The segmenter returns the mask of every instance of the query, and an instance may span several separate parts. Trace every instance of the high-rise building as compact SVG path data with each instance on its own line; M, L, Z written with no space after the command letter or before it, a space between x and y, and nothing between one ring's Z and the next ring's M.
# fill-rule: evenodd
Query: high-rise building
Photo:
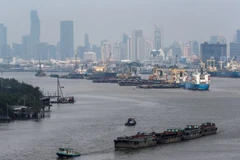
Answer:
M122 36L123 40L122 38L122 42L127 43L129 35L128 37L128 35L124 33Z
M128 50L128 46L127 48L128 45L127 45L129 37L128 35L124 33L122 36L122 41L123 42L119 43L119 60L124 60L128 59L128 52L127 54Z
M127 59L132 61L133 57L133 49L132 51L133 48L132 39L131 35L128 39L127 44Z
M183 50L183 56L186 57L190 57L192 54L191 49L191 45L188 43L184 45Z
M162 26L159 25L155 25L154 28L154 49L158 50L162 49Z
M236 40L238 42L240 42L240 28L238 31L237 29Z
M12 45L12 53L14 57L17 57L22 58L23 48L22 44L14 43Z
M144 61L146 57L145 43L146 41L144 37L138 37L137 40L137 50L138 56L137 54L138 59L136 60L143 61Z
M112 56L114 60L119 61L120 61L120 52L119 45L117 42L113 44L113 52Z
M96 53L96 59L99 60L101 59L101 47L99 47L96 45L92 45L92 52Z
M218 68L219 67L218 62L223 59L226 59L227 55L227 46L226 44L214 43L216 44L210 43L205 42L201 44L200 51L200 57L203 63L207 64L207 60L211 59L215 60L215 65L216 63Z
M129 56L132 58L129 60L134 61L139 60L139 55L138 50L137 39L141 37L143 37L143 31L141 30L133 30L132 33L132 56Z
M22 37L22 41L23 53L21 58L28 60L32 58L33 58L33 54L31 53L35 52L33 50L33 43L31 35L23 35Z
M35 43L39 43L40 41L40 22L37 11L36 10L32 10L31 12L30 10L30 19L31 23L30 30L30 34L32 38L32 39Z
M89 52L91 50L90 47L89 37L88 34L85 34L84 37L85 48L85 52Z
M6 54L7 50L7 27L2 24L0 24L0 57L5 58L8 56Z
M231 42L230 45L230 59L234 58L235 59L240 60L240 42Z
M197 41L190 41L191 51L192 53L190 54L194 54L198 56L199 56L199 45Z
M105 62L106 62L112 52L112 47L110 43L111 42L105 41L102 43L101 49L102 61Z
M212 37L211 35L210 42L211 43L215 43L226 44L226 38L223 36L213 35Z
M60 24L60 59L62 60L66 60L66 58L68 58L73 57L74 53L72 52L74 52L73 47L74 49L73 45L74 41L73 43L73 29L74 31L73 25L73 21L61 21Z
M150 56L151 51L155 48L154 47L153 41L147 40L145 42L145 53L146 57Z

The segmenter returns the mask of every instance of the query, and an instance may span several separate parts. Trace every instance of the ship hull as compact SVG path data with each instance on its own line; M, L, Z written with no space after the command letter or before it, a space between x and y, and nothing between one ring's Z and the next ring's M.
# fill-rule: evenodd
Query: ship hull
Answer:
M187 81L184 85L184 89L195 90L203 90L201 91L209 90L210 84L196 84L188 82Z
M215 72L207 72L213 77L222 77L225 78L223 77L228 78L240 78L240 72L236 71L219 71Z
M148 147L155 146L157 145L157 141L154 139L155 140L139 141L128 141L120 140L122 141L116 140L114 141L114 145L116 149L131 149L144 148Z

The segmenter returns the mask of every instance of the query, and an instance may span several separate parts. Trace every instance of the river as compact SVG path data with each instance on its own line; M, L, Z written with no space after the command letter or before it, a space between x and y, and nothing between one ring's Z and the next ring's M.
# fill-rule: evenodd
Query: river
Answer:
M77 160L148 160L228 160L240 160L240 102L240 83L239 79L220 78L212 78L211 81L210 91L192 91L180 89L150 89L146 90L133 87L121 87L116 84L100 84L85 80L60 79L64 95L74 96L76 100L76 104L54 104L51 108L52 112L45 118L38 120L32 120L16 121L12 123L4 123L0 124L0 160L54 160L58 159L56 153L59 147L70 147L75 149L81 153L81 157L73 158ZM188 124L199 124L209 121L216 123L218 130L218 134L189 141L136 150L130 151L115 151L113 140L119 136L136 134L139 131L152 131L161 132L168 128L183 127ZM39 87L46 93L52 93L56 92L56 78L44 77L35 77L33 73L12 73L3 73L3 78L13 78ZM129 116L136 117L137 125L133 127L125 127L124 124Z

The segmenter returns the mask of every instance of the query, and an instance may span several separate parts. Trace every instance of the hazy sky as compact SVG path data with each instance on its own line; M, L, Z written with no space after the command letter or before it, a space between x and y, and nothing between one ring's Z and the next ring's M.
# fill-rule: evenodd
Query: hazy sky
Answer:
M30 10L37 10L41 23L41 41L49 42L51 44L55 44L59 41L60 23L61 20L74 20L74 40L75 46L83 45L84 33L89 34L91 44L95 44L99 45L101 40L106 39L112 42L116 42L121 40L121 33L131 34L132 29L142 29L144 37L153 40L153 28L154 24L163 24L164 28L164 46L168 46L175 40L181 40L186 43L189 40L198 40L199 42L208 41L211 35L224 35L228 42L232 41L235 33L240 26L240 0L0 0L0 23L4 23L8 29L8 43L17 42L21 42L22 35L30 33Z

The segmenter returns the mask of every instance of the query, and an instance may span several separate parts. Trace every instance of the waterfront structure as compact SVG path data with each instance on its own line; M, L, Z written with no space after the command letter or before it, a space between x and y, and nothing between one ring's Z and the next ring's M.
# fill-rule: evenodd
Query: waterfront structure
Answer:
M4 24L0 24L0 56L1 58L5 58L7 57L6 53L7 45L7 28L8 27L4 26Z
M160 25L154 25L154 49L158 50L162 49L162 26Z
M96 61L97 60L96 55L96 53L92 52L84 52L84 59L83 57L84 61Z
M138 38L143 37L143 31L141 30L133 30L132 33L132 55L130 56L131 60L130 58L131 61L135 61L139 60L140 56L139 58L138 47L137 41L138 43Z
M218 69L220 66L218 63L219 62L225 57L226 59L227 55L227 45L225 44L221 44L219 43L213 44L205 42L201 44L200 51L200 57L203 63L207 64L207 60L211 59L215 60L215 61L217 64Z
M60 58L61 60L65 60L67 58L73 57L73 42L74 44L73 37L73 21L61 21L60 24Z

